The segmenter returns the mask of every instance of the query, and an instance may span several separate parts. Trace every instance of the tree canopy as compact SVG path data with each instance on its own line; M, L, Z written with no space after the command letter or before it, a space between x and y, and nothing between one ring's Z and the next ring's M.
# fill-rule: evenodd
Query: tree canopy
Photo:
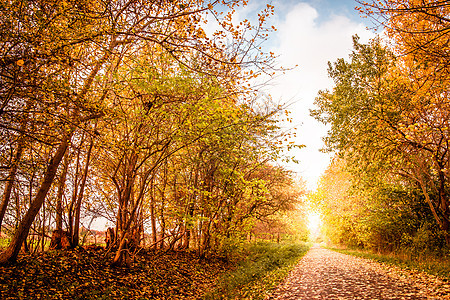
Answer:
M354 37L354 49L348 60L341 59L329 64L329 76L335 81L334 89L320 92L315 102L317 108L311 111L312 115L331 127L325 140L328 151L335 151L340 158L345 160L346 170L350 170L354 177L349 181L369 199L391 205L408 194L412 202L403 205L417 208L415 200L419 199L428 206L428 212L433 218L445 240L450 244L449 159L449 88L447 54L448 46L443 41L448 39L447 4L433 1L375 1L370 3L362 2L363 6L360 10L385 26L387 33L387 39L376 38L365 44L360 43L358 37ZM363 212L370 215L374 209L363 206L370 211Z
M3 196L0 208L0 228L13 236L9 247L0 254L0 262L15 261L22 246L37 248L35 241L44 249L44 240L53 229L52 247L61 248L67 239L70 247L79 246L83 220L104 217L114 224L107 238L108 247L116 251L114 264L127 264L130 252L146 243L155 248L195 248L201 256L234 240L244 239L258 220L266 221L293 208L303 190L295 190L294 175L276 164L285 136L278 125L285 108L260 95L250 83L259 75L272 73L274 54L261 52L260 45L272 30L264 25L274 8L270 3L259 14L255 26L246 19L236 25L232 20L237 8L246 5L246 1L90 1L29 1L13 0L0 3L0 125L2 144L0 153ZM210 35L204 30L208 14L215 19L219 29Z

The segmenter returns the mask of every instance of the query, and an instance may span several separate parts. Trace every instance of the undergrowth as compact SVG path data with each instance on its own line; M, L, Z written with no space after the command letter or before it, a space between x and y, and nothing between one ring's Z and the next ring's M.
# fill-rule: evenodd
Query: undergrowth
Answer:
M282 280L299 260L308 250L310 245L303 243L280 243L259 242L248 245L245 251L245 258L238 262L235 268L223 274L219 279L216 288L205 295L204 299L264 299L267 294Z

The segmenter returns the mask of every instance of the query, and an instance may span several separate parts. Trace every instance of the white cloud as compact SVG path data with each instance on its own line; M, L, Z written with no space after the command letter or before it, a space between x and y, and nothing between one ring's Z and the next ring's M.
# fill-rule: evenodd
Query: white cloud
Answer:
M333 62L342 57L346 59L352 50L352 36L358 33L363 43L375 35L366 29L366 25L362 22L355 22L355 15L341 15L352 11L337 6L335 2L310 0L312 4L295 0L276 0L272 3L275 7L275 15L268 20L269 26L274 25L277 29L269 38L265 49L279 55L278 64L286 68L298 67L279 77L267 87L266 92L271 94L275 101L294 103L289 107L297 129L296 144L304 144L308 147L291 153L301 163L290 167L299 173L307 182L310 189L314 189L319 178L329 164L330 156L319 151L323 146L322 137L326 135L326 127L309 116L309 110L313 108L313 102L319 90L332 88L332 82L327 73L328 61ZM256 12L264 8L267 2L259 0L252 0L248 6L239 8L233 18L233 22L237 23L245 18L249 18L252 23L256 23ZM219 28L210 15L205 29L209 35ZM325 15L325 12L339 12L331 15ZM332 5L325 8L317 5ZM313 5L318 6L320 10L316 9Z
M281 99L289 102L296 101L290 108L295 123L300 123L297 134L297 143L308 146L293 153L301 163L293 168L308 182L309 188L315 188L318 179L329 163L329 155L318 152L323 145L321 138L326 135L326 127L309 116L309 109L313 108L313 103L318 91L332 88L332 83L327 74L327 65L328 61L332 62L341 57L347 58L352 49L352 36L358 34L363 42L367 40L374 35L367 30L363 23L357 23L344 16L334 15L318 23L319 14L317 10L307 3L300 3L287 8L287 14L276 16L278 30L272 38L276 38L272 43L273 51L280 56L278 61L284 67L299 66L295 69L278 78L275 85L270 88L269 93L276 99Z

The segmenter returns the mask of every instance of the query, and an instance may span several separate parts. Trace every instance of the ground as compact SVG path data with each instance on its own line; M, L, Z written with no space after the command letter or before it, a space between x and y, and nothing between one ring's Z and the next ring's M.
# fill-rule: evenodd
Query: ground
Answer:
M136 255L131 267L111 267L112 254L101 250L87 250L80 248L72 251L50 251L34 256L20 256L17 264L13 265L0 267L0 299L147 299L199 299L208 290L213 287L216 278L227 269L227 263L220 258L200 259L193 253L185 252L165 252L143 251Z
M0 299L175 299L223 299L263 299L267 293L266 300L309 299L450 299L450 283L438 277L411 270L403 270L399 268L317 247L313 247L292 270L287 278L270 295L265 288L278 282L277 270L287 268L296 262L309 249L305 245L301 246L270 244L256 244L248 258L237 265L226 262L222 257L211 257L207 259L200 259L195 253L171 251L170 252L142 250L134 256L130 267L111 267L112 254L102 249L79 249L66 251L50 251L33 255L21 255L17 264L0 266ZM271 284L263 284L266 280ZM237 287L236 291L230 291Z
M414 271L407 271L394 267L385 265L369 260L339 253L318 247L313 247L302 259L282 284L267 299L274 300L303 299L450 299L450 284L434 276Z

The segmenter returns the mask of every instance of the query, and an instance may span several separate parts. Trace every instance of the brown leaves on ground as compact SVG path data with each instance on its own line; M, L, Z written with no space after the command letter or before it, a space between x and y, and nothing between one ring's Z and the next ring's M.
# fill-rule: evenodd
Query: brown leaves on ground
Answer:
M198 299L209 289L214 286L217 276L228 268L222 260L214 258L206 260L200 260L195 254L186 252L171 252L141 251L136 257L130 268L115 268L110 266L111 255L102 250L90 250L81 249L70 251L51 251L35 256L21 256L16 265L0 266L0 299L144 299Z

